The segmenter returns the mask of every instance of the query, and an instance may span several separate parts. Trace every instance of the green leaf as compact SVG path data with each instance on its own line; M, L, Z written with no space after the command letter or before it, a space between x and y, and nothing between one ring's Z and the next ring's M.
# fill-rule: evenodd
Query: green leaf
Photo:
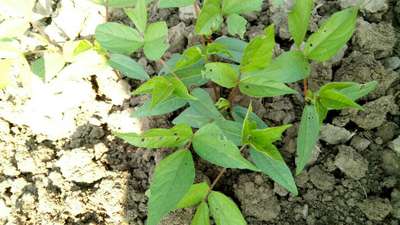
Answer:
M256 76L252 76L244 78L240 81L239 86L241 92L249 96L256 97L270 97L283 95L290 94L294 94L298 93L294 90L290 88L283 83L279 82L271 81L266 77Z
M247 224L240 211L236 204L233 201L233 200L221 193L220 192L212 191L209 196L208 199L211 214L215 221L216 225L247 225Z
M222 115L216 108L213 101L210 96L205 90L198 88L197 88L192 91L192 95L198 99L189 101L190 106L196 111L200 114L207 115L207 117L211 120L221 120L225 118Z
M198 207L194 216L192 220L191 225L210 225L209 213L209 209L207 204L206 202L202 202Z
M160 21L162 22L156 22L148 25L148 26L145 33L144 40L144 52L147 58L151 60L156 60L160 59L168 48L169 47L168 40L168 29L167 25L165 21Z
M213 33L213 31L219 30L223 20L221 13L221 0L209 0L205 1L198 18L195 27L195 31L198 35L202 35L209 36Z
M107 22L96 27L95 35L96 39L100 44L104 48L111 52L115 53L126 54L130 54L137 50L143 46L143 40L140 36L137 30L121 24L113 22Z
M243 144L250 144L251 133L252 131L253 130L257 128L257 126L256 122L252 121L250 117L250 116L252 112L252 104L250 103L245 117L243 121L241 133L241 139Z
M297 141L297 145L296 172L297 175L300 174L306 165L310 160L312 156L312 152L313 152L317 141L319 137L320 125L319 117L315 105L306 105L303 111L298 133Z
M74 50L73 51L73 56L76 56L80 54L81 53L93 48L93 46L91 42L87 40L79 40L79 41Z
M223 87L230 88L236 87L239 81L239 74L237 70L230 64L226 63L217 62L213 63L209 63L205 65L205 68L204 75L207 79L211 79L214 82Z
M302 52L298 51L290 51L282 54L271 62L268 67L262 70L253 72L253 73L244 74L244 76L260 76L272 81L288 83L293 82L307 78L309 75L311 70L310 65L308 61L304 56ZM290 63L290 66L287 65Z
M172 96L167 99L153 107L151 107L151 99L146 101L143 105L135 109L135 110L132 115L133 117L142 118L142 117L157 116L169 113L175 111L180 108L184 107L187 103L187 100L179 98L175 96Z
M290 125L284 125L276 127L273 127L261 129L252 129L249 131L250 139L251 143L257 144L259 146L264 146L269 145L276 141L281 140L281 137L284 131L286 131L289 127L293 126L289 124Z
M214 42L207 44L206 49L206 53L208 56L213 55L225 55L229 57L232 57L232 55L228 48L224 45L220 43L218 43L214 41Z
M196 98L194 96L190 95L188 90L184 83L177 77L175 76L165 76L173 86L173 94L178 97L189 100L196 100Z
M244 0L246 1L240 0L224 0L222 4L222 12L224 15L228 15L236 13L236 14L249 13L255 11L261 11L261 8L263 0Z
M31 69L33 73L43 80L45 79L45 72L46 74L45 67L45 61L43 57L41 57L37 59L31 64Z
M227 17L227 22L228 30L229 34L234 35L238 35L243 39L244 34L246 31L247 20L241 16L237 14L232 14Z
M191 66L199 62L202 58L202 51L200 47L198 46L194 46L185 50L182 55L179 59L175 65L175 69L178 70L186 67Z
M254 165L253 165L242 156L239 150L234 143L227 138L222 131L215 123L211 123L204 126L197 131L194 136L193 141L193 145L194 149L199 156L204 159L216 165L221 166L225 168L234 168L254 170L257 171Z
M194 128L199 128L212 121L208 116L200 113L196 111L193 107L188 107L190 108L185 109L181 114L172 121L174 125L175 124L186 124Z
M353 100L356 100L367 95L369 93L376 89L378 83L377 81L373 81L365 84L357 84L350 87L344 88L338 91Z
M159 3L159 8L166 8L179 7L183 7L193 5L195 0L160 0Z
M173 93L175 91L175 87L171 81L170 79L169 79L165 76L157 76L152 78L146 82L136 89L133 93L133 95L151 93L152 97L151 102L151 107L153 107L169 98Z
M220 128L223 133L227 138L229 140L235 144L236 146L240 146L242 145L241 136L242 124L236 121L226 120L219 120L214 123Z
M129 17L136 27L139 32L143 34L145 31L147 23L147 9L145 0L137 0L137 3L135 8L134 9L130 8L124 8L124 10L125 14Z
M305 55L310 59L318 61L324 61L328 60L334 56L350 39L355 29L358 9L353 7L340 11L334 14L313 34L309 38L306 43L304 51Z
M209 186L206 182L201 182L203 183L193 184L183 198L181 199L176 208L188 208L193 207L197 205L201 202L202 202L208 193L210 187Z
M187 125L183 124L179 124L170 129L158 128L148 130L141 134L133 133L115 133L115 137L116 136L137 147L150 148L166 148L179 147L185 144L192 136L192 129Z
M295 4L292 10L289 14L288 16L288 20L289 30L294 40L297 47L300 47L305 37L306 33L308 29L310 19L313 7L313 0L296 0Z
M252 160L255 164L263 173L267 175L273 180L282 186L295 195L298 195L298 191L292 174L290 170L284 161L278 150L274 147L268 151L275 151L274 155L278 155L280 158L275 157L273 158L268 154L263 151L259 151L255 149L251 148L250 151L250 156Z
M127 56L119 54L111 54L108 63L110 66L119 71L126 76L133 79L137 79L143 81L143 80L147 80L150 78L148 74L146 72L142 65L141 65Z
M328 113L328 109L323 105L322 104L318 98L315 103L316 110L319 118L320 124L322 124L325 119L326 118Z
M229 53L228 54L224 53L219 54L220 57L228 59L238 63L240 63L242 60L243 53L248 43L239 39L227 37L222 36L224 37L217 38L214 42L215 43L222 44Z
M248 109L238 105L237 105L233 107L231 113L234 120L240 122L242 124L247 114ZM265 128L269 127L264 123L264 121L258 117L255 113L251 112L250 112L248 116L248 118L252 121L256 122L257 126L257 128Z
M252 40L246 47L244 51L243 57L240 65L240 69L242 73L251 72L263 69L267 67L270 62L272 58L273 50L275 45L274 30L274 25L269 25L265 30L265 34L258 36Z
M179 202L185 195L188 191L193 183L195 176L195 170L191 152L187 150L179 150L164 159L156 166L150 187L151 194L149 199L148 208L148 218L146 224L149 225L157 225L164 216L174 209Z
M348 108L353 108L360 109L364 109L350 98L336 90L330 89L319 93L319 99L323 106L324 106L329 109L333 109L338 110Z

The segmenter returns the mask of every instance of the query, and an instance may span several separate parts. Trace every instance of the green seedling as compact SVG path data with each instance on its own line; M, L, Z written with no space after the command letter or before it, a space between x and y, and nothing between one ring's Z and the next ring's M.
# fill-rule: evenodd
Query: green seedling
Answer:
M283 134L291 125L269 127L252 110L252 104L247 108L236 105L235 97L241 94L257 98L299 94L296 90L290 88L288 84L304 80L306 85L309 74L311 61L323 62L332 58L350 40L355 28L358 9L354 7L337 12L324 22L320 28L305 40L314 3L310 0L297 0L292 10L288 15L289 29L296 47L273 58L273 51L275 47L275 25L268 25L263 33L248 42L232 37L221 37L211 41L211 35L219 30L225 18L229 34L243 37L247 22L240 14L261 10L262 0L208 0L204 1L195 26L195 32L207 41L187 49L181 54L175 54L165 62L160 59L168 48L167 39L168 29L165 21L147 24L147 1L109 0L109 7L134 7L123 9L136 28L113 22L109 22L98 26L96 30L96 39L102 48L108 52L109 65L129 77L145 82L132 93L136 95L148 94L152 97L135 111L134 117L156 116L178 111L179 115L172 120L174 127L167 129L156 128L148 130L141 134L131 133L115 133L116 136L135 146L150 149L170 148L176 150L156 166L148 194L149 199L147 225L156 225L170 212L178 208L197 207L191 225L209 225L211 216L217 225L245 225L246 222L239 209L233 201L222 193L214 190L215 185L227 169L241 169L265 174L296 196L298 191L291 171L275 144L280 141ZM296 166L296 174L300 174L309 162L319 136L319 130L329 110L340 110L346 108L363 109L355 101L376 88L376 81L364 85L351 82L330 83L313 92L304 85L305 105L298 132ZM196 154L202 159L222 168L217 178L210 185L205 182L195 183L195 165L192 154ZM157 60L164 66L156 76L149 76L143 67L128 56L142 48L147 59ZM196 4L194 0L160 0L157 5L162 8L179 7ZM249 151L249 158L242 156L244 151ZM221 93L231 93L226 96Z

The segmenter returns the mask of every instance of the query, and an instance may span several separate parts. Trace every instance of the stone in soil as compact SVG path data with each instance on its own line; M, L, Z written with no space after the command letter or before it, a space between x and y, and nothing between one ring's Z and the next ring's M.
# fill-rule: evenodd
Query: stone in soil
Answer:
M360 136L357 135L353 137L350 144L352 147L360 151L362 151L368 148L368 146L372 143L369 140Z
M384 65L386 69L391 70L395 70L399 68L400 68L400 58L397 56L392 56L394 57L389 57L383 60L384 64Z
M59 167L63 175L67 180L80 183L85 183L89 184L99 180L106 176L106 172L104 167L98 165L93 161L94 155L82 149L72 149L74 150L64 152L60 159L56 163L57 167Z
M390 203L387 199L377 198L373 198L371 199L367 199L362 202L358 204L358 206L368 219L376 221L381 221L385 219L391 212L392 211L392 207Z
M397 137L397 138L392 141L389 145L389 147L393 150L398 154L400 154L400 136Z
M335 183L335 177L332 175L324 171L318 166L313 166L308 172L311 181L314 185L314 186L321 190L327 191L332 190L333 190Z
M400 155L395 153L394 151L389 150L385 150L382 154L382 166L385 171L388 175L392 175L400 177Z
M366 173L368 170L368 161L364 158L351 147L342 145L340 146L339 147L339 152L336 157L334 162L337 168L339 168L343 173L352 178L356 180L358 180L364 177L365 177Z
M375 58L383 58L391 55L394 47L396 43L396 38L394 29L392 25L388 23L369 23L360 19L355 34L353 38L353 45L355 45L356 50L360 51L364 53L370 53L374 54Z
M185 36L185 23L181 22L175 26L170 28L169 30L169 34L168 35L170 47L169 48L169 52L174 53L179 52L179 53L183 51L184 47L186 46L187 40Z
M237 197L241 204L240 204L243 211L244 215L249 216L255 217L261 221L270 221L276 218L280 213L281 208L278 200L274 194L273 190L270 186L265 180L265 178L261 179L265 181L261 183L254 183L255 177L261 175L241 175L238 180L235 186L234 190Z
M369 130L381 126L386 120L386 114L389 113L393 115L398 115L399 111L399 106L395 102L394 96L390 95L389 96L385 96L371 102L369 102L362 106L366 109L363 111L356 111L352 110L350 116L351 120L357 124L361 128Z
M321 130L320 139L328 143L329 144L335 145L337 144L344 143L351 139L352 135L353 134L344 128L335 126L334 126L330 124L326 124L321 127Z

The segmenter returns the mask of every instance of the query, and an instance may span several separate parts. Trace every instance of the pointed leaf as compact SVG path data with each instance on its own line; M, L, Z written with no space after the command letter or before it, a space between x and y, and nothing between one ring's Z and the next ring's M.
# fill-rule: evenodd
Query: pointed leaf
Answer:
M107 22L96 27L95 35L96 39L100 44L104 48L111 52L115 53L126 54L130 54L137 50L143 46L143 40L140 36L137 30L121 24L113 22Z
M191 225L210 225L209 213L209 209L207 204L206 202L202 202L198 207L194 216L192 220Z
M195 0L160 0L159 3L159 8L166 8L179 7L183 7L193 5Z
M137 0L137 3L135 8L134 9L130 8L124 8L124 10L125 14L129 17L136 27L139 32L143 34L145 31L147 23L147 9L145 0Z
M305 37L309 25L311 14L313 7L313 0L296 0L294 6L292 10L289 14L288 16L288 20L289 30L294 40L297 47L300 47Z
M213 101L210 96L205 90L198 88L197 88L192 91L192 95L198 99L196 100L190 100L189 102L191 107L200 114L207 115L207 117L211 120L223 120L224 118L220 112L219 112L215 106Z
M252 131L253 130L257 128L257 126L256 122L252 121L250 117L250 116L252 112L252 104L250 103L245 117L243 121L243 123L241 133L241 139L243 144L250 144L251 133Z
M214 42L215 43L222 44L229 52L229 54L222 53L218 55L220 56L233 61L239 64L242 60L243 53L248 43L239 39L227 37L222 36L224 37L217 38Z
M243 75L248 76L260 76L272 81L288 83L295 82L307 78L310 74L311 70L310 65L308 61L304 56L302 52L298 51L290 51L282 54L272 61L268 66L268 67L262 70L249 73ZM287 64L290 63L290 66Z
M280 158L275 157L273 158L264 152L263 151L259 151L253 148L250 149L250 156L252 160L255 164L263 173L267 175L273 180L282 186L295 195L299 194L298 193L297 188L292 174L290 170L284 161L279 152L274 146L271 151L275 151L274 155L278 155Z
M175 124L186 124L194 128L199 128L203 126L208 123L212 122L213 120L206 115L203 114L196 111L193 107L188 107L190 108L185 109L181 114L172 121L174 125Z
M354 100L356 100L367 95L369 93L376 89L378 83L377 81L373 81L365 84L357 84L353 86L341 89L339 92L345 95L351 99Z
M209 196L208 199L211 214L215 221L216 225L247 225L247 224L244 218L236 204L233 201L233 200L221 193L220 192L212 191Z
M216 63L209 63L205 65L205 67L204 76L209 79L221 86L228 88L232 88L236 86L237 86L239 79L239 74L237 70L230 64L226 63L214 62Z
M169 47L168 40L168 28L166 22L162 21L163 22L156 22L148 25L148 26L145 33L144 40L144 52L147 58L151 60L156 60L160 59L168 48Z
M247 114L248 109L238 105L233 107L231 112L232 116L236 122L237 121L243 123L244 120ZM250 120L256 122L257 126L257 128L261 129L262 128L266 128L268 127L261 118L258 117L255 113L251 112L250 112L249 116Z
M222 131L215 123L211 123L204 126L197 131L194 136L193 141L193 145L194 149L199 156L204 159L216 165L221 166L227 168L237 168L242 169L257 170L253 165L242 156L239 150L234 143L227 138Z
M261 11L261 8L263 0L244 0L246 1L240 0L224 0L222 4L222 11L224 15L229 15L235 13L237 14L248 13L255 11Z
M194 46L185 50L182 55L179 59L175 65L175 69L178 70L186 67L191 66L199 62L202 58L202 51L200 47L198 46Z
M328 60L334 56L350 39L355 29L358 9L353 7L340 11L334 14L313 34L309 37L306 43L304 51L305 55L310 59L318 61L324 61Z
M203 183L193 184L183 198L181 199L176 208L188 208L193 207L197 205L202 202L208 193L210 187L209 186L206 182L201 182Z
M255 76L251 76L245 78L240 81L239 86L241 92L249 96L256 97L270 97L284 95L289 94L293 94L297 93L296 91L290 88L283 83L279 82L271 81L269 81L267 77Z
M310 160L316 144L318 140L319 136L320 126L320 122L318 114L315 105L306 105L303 111L298 133L297 141L297 145L296 172L297 175L300 174L306 165Z
M196 100L196 98L194 96L190 95L188 90L184 83L178 78L174 76L165 76L173 86L173 93L174 95L183 99L192 100Z
M275 127L266 128L262 129L255 129L251 130L249 135L251 136L251 143L256 143L261 146L269 145L276 141L281 140L282 135L284 131L286 131L289 127L293 126L289 124L290 125L286 125Z
M348 108L353 108L360 109L364 109L350 98L336 90L330 89L319 93L319 99L323 106L324 106L329 109L333 109L338 110Z
M238 35L243 39L244 34L246 31L247 20L241 16L237 14L232 14L227 17L227 22L228 30L229 34L234 35Z
M195 31L198 35L202 35L209 36L215 31L219 29L222 23L223 19L221 13L221 0L209 0L205 1L198 18L195 27Z
M258 36L252 40L246 47L244 51L243 57L241 62L240 69L242 73L255 71L263 69L267 67L270 62L272 58L273 51L275 44L274 29L274 25L271 25L265 29L265 34Z
M108 63L110 66L119 71L126 76L133 79L143 80L147 80L151 77L147 74L143 66L138 63L129 57L124 55L118 54L111 54Z
M146 101L143 105L135 109L135 110L132 115L133 117L142 118L142 117L157 116L173 112L180 108L184 107L187 103L187 100L179 98L175 96L172 96L167 99L153 107L151 107L151 99Z
M149 199L148 210L148 216L147 225L157 225L164 216L176 207L179 202L185 195L193 183L195 176L195 170L191 152L187 150L179 150L161 161L156 167L155 170L150 187L151 194Z
M188 125L180 124L170 129L158 128L148 130L141 134L133 133L115 133L115 137L116 136L137 147L150 148L167 148L178 147L184 145L192 136L192 129Z
M242 124L238 122L229 120L218 120L214 122L222 131L223 133L227 138L229 140L235 144L237 146L242 146L241 135Z

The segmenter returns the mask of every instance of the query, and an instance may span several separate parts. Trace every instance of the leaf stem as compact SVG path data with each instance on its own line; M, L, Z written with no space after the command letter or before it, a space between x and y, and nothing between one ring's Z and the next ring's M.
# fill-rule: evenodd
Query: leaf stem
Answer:
M303 81L303 92L305 98L307 96L308 88L308 81L306 77Z
M233 106L234 100L238 93L239 93L239 89L238 86L234 87L230 92L228 98L229 103L230 101L230 106Z
M105 22L108 22L109 15L109 11L108 0L105 0Z

